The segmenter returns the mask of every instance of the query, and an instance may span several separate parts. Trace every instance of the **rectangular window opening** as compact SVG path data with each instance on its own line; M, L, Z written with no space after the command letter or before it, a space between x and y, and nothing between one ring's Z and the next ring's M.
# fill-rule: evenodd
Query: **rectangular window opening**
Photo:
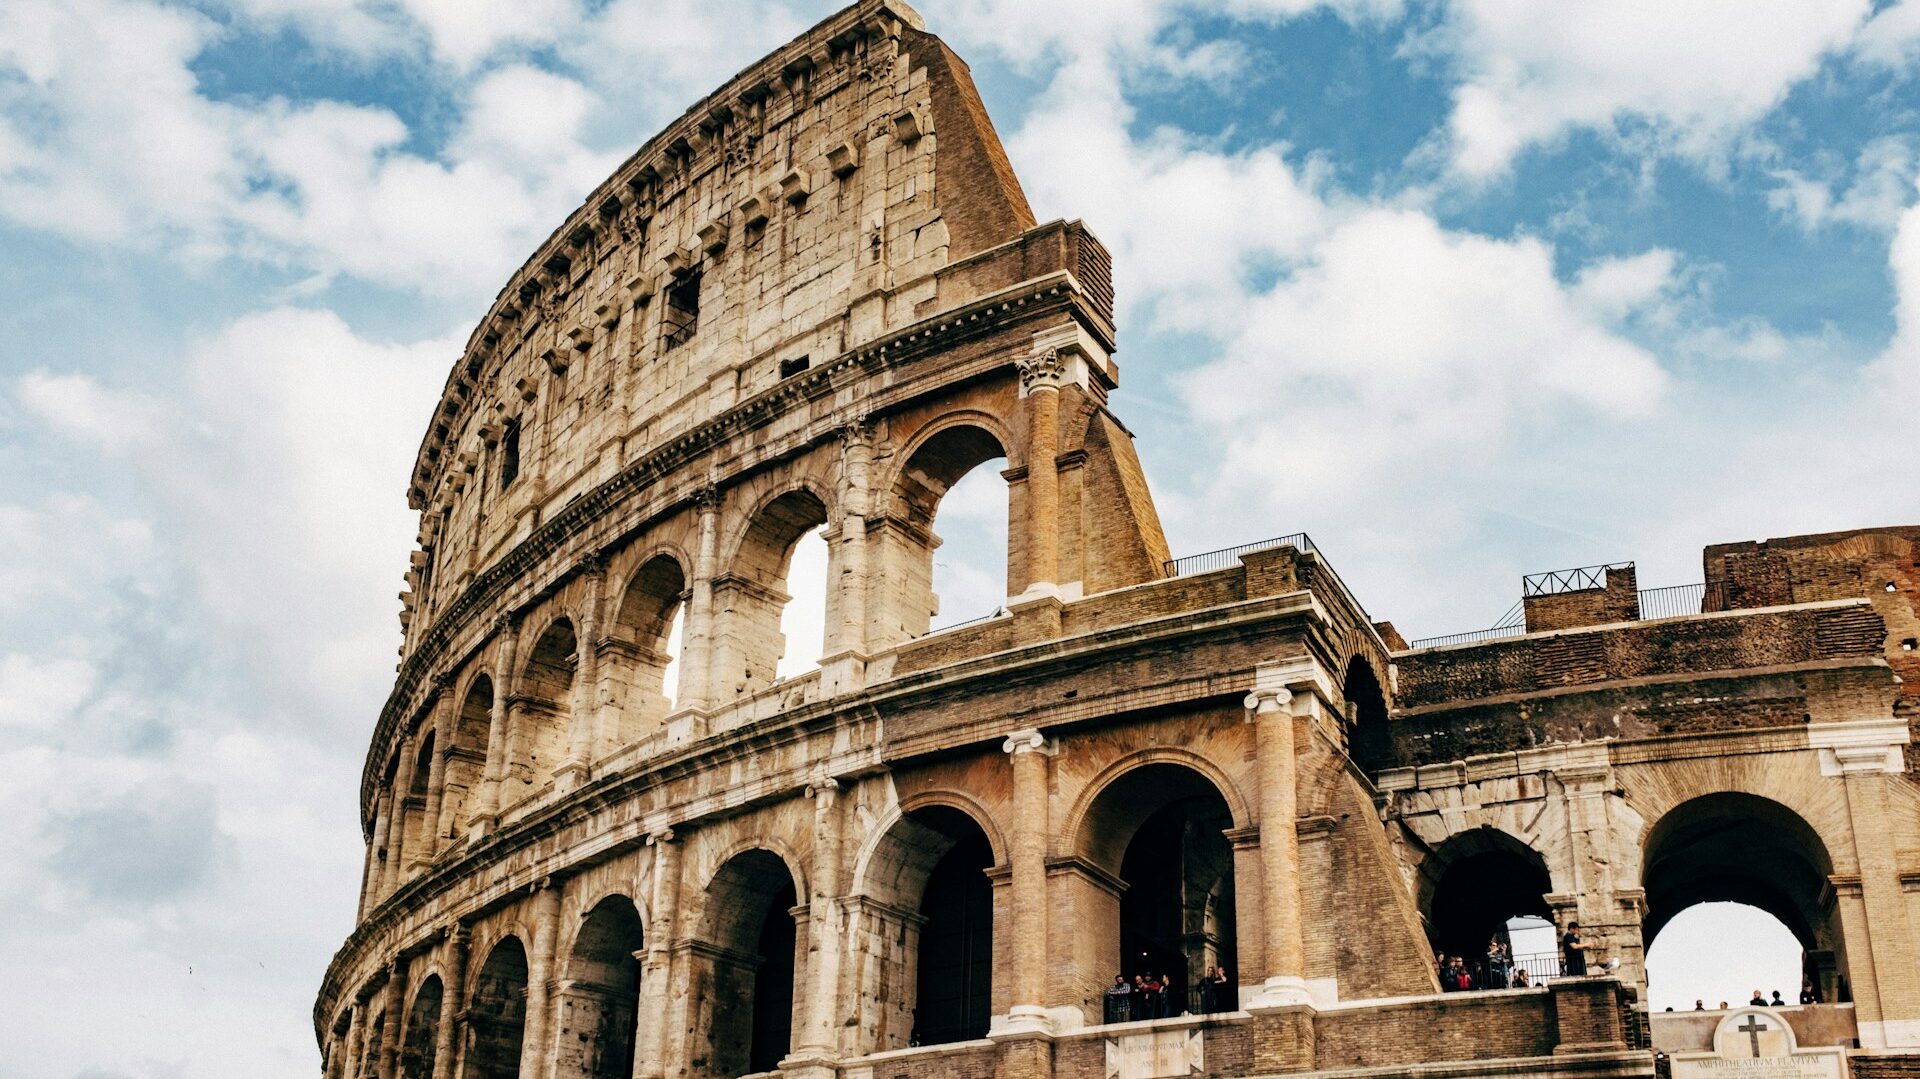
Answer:
M672 283L664 292L665 305L662 314L665 347L671 349L691 339L697 331L698 325L701 275L697 270Z

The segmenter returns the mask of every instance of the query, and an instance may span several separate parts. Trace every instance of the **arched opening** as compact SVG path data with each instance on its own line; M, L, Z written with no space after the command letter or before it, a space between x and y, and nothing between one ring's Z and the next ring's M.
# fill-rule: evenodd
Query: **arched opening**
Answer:
M827 521L825 505L809 490L788 491L760 509L746 531L729 571L714 582L714 600L717 614L713 664L715 692L721 701L763 690L777 678L813 668L822 654L827 607L825 542L817 533ZM797 569L805 569L808 580L801 583Z
M663 554L649 559L633 576L620 600L609 639L610 656L619 658L601 665L602 677L613 681L614 700L619 701L617 730L604 733L609 743L600 747L603 754L644 739L661 728L674 705L673 669L678 656L680 619L687 586L684 570L676 558Z
M469 1044L464 1075L469 1079L518 1079L525 1019L528 969L526 951L517 937L507 937L493 948L477 976L468 1009Z
M1649 1005L1654 1012L1670 1008L1683 1012L1699 1006L1713 1011L1723 1003L1733 1008L1748 1004L1756 991L1771 1003L1771 993L1778 992L1787 1005L1799 1004L1803 986L1810 986L1804 968L1805 949L1782 921L1758 908L1739 903L1709 902L1689 906L1666 922L1657 940L1649 943L1646 954Z
M1523 842L1497 829L1486 827L1451 837L1434 850L1420 867L1419 898L1430 944L1445 984L1448 965L1457 960L1470 979L1469 988L1506 988L1510 977L1506 962L1489 963L1490 948L1497 945L1512 959L1511 969L1524 970L1535 984L1558 972L1550 930L1543 939L1537 923L1551 923L1552 911L1544 897L1553 889L1545 860Z
M1822 1003L1850 1000L1840 922L1832 905L1828 883L1833 867L1824 843L1802 817L1777 802L1747 793L1723 792L1692 799L1667 812L1648 832L1642 868L1647 908L1641 937L1649 953L1649 995L1662 1008L1682 998L1689 1008L1694 997L1684 996L1691 981L1654 981L1653 948L1661 941L1662 968L1679 973L1669 958L1664 934L1674 931L1678 952L1699 952L1698 941L1681 919L1688 910L1707 904L1741 904L1780 924L1797 945L1799 975ZM1720 997L1740 1004L1755 986L1745 985L1721 991ZM1764 937L1767 921L1747 916L1756 938ZM1785 987L1789 1002L1797 1000L1800 983Z
M441 813L443 829L439 837L441 841L464 834L469 825L473 796L484 775L494 701L493 686L489 677L482 675L473 680L461 702L444 768Z
M638 954L644 947L642 919L630 898L612 895L598 903L585 918L567 960L565 980L559 1001L559 1033L555 1079L630 1079L633 1073L641 965Z
M1233 852L1225 833L1234 827L1231 810L1220 790L1201 773L1179 764L1161 762L1134 768L1112 781L1096 797L1081 828L1081 849L1094 865L1119 878L1122 888L1115 898L1102 901L1107 885L1090 877L1081 886L1090 909L1103 915L1110 941L1098 950L1113 957L1111 970L1087 972L1105 984L1115 973L1129 979L1160 980L1167 987L1162 997L1133 1000L1131 1018L1151 1018L1235 1007L1238 974ZM1203 978L1217 967L1225 974L1224 988L1202 987Z
M799 901L795 881L783 860L768 850L756 849L737 854L722 867L707 890L701 933L709 947L693 952L696 998L707 1014L695 1031L706 1043L695 1054L706 1056L708 1074L725 1077L772 1071L791 1049L796 993L798 930L793 911Z
M1370 776L1395 765L1386 697L1378 676L1369 662L1357 656L1349 663L1343 684L1343 698L1346 703L1344 725L1350 757Z
M431 1079L435 1062L436 1039L442 1006L443 986L439 975L430 975L415 993L412 1005L408 1010L402 1040L399 1062L399 1079Z
M529 654L521 679L521 697L510 736L510 752L507 775L509 787L500 800L503 809L518 801L530 788L544 782L567 756L578 658L575 631L571 621L561 617L544 631Z
M1004 477L1006 451L995 436L980 426L962 425L942 429L913 450L890 493L888 528L882 535L887 601L883 606L891 621L882 632L901 640L924 635L932 626L956 624L993 613L1008 595L1007 544L1009 501Z
M792 678L816 669L826 650L825 627L830 582L829 569L830 553L823 526L808 530L794 544L785 581L785 588L790 598L781 611L780 624L781 655L776 665L776 679Z
M403 803L403 820L401 834L400 869L403 873L410 872L415 864L429 861L435 852L434 823L426 820L426 814L436 741L434 730L424 731L411 762L411 777Z
M862 879L863 895L877 902L869 914L879 923L872 936L883 943L879 961L885 965L862 1004L875 1019L872 1052L977 1039L986 1036L992 1013L993 889L988 873L995 861L990 839L972 816L954 807L935 805L913 810L895 822L875 847ZM910 984L914 990L911 998L879 987Z

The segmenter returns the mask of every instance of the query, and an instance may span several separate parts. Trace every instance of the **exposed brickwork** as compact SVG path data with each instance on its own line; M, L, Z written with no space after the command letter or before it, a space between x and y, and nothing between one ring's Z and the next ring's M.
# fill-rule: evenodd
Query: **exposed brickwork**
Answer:
M1349 1068L1550 1055L1559 1042L1552 1001L1546 991L1455 995L1352 1012L1332 1012L1318 1016L1314 1064L1316 1068Z

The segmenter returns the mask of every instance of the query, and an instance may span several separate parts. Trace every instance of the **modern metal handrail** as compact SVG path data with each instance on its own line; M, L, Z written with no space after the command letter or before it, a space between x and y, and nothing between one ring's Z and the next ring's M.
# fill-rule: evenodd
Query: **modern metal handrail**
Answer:
M1240 555L1257 551L1286 547L1291 547L1304 552L1319 553L1307 534L1303 532L1168 560L1162 566L1168 577L1186 576L1231 567L1238 564Z

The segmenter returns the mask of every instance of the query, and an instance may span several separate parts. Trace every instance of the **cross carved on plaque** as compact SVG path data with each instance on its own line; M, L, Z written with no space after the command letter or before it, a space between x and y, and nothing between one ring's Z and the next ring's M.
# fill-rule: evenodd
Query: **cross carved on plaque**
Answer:
M1758 1034L1772 1028L1766 1024L1761 1022L1757 1015L1747 1017L1746 1021L1735 1029L1749 1034L1752 1055L1755 1059L1761 1056Z

